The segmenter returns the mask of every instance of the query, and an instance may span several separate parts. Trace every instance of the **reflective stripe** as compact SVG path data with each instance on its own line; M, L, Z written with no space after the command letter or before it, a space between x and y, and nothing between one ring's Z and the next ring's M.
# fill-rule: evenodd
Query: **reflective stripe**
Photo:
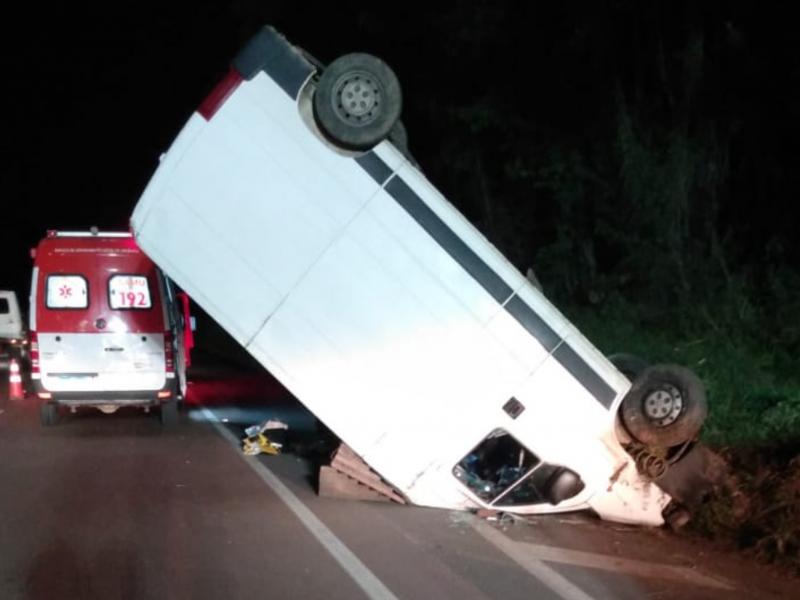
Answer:
M393 176L385 188L400 206L463 268L531 335L600 403L607 408L611 406L616 396L614 389L567 343L527 304L515 294L509 285L459 237L399 176ZM382 170L374 161L382 161L376 156L372 156L368 163L369 169L363 163L368 161L356 161L374 178L379 181L373 174Z
M595 398L599 402L606 408L610 408L616 396L616 392L591 368L587 362L582 359L568 343L562 343L553 353L553 357L583 385Z
M412 218L436 240L443 249L470 274L498 303L503 304L513 293L512 288L504 281L426 205L418 195L399 177L395 176L390 180L385 189Z
M370 151L354 159L379 185L383 185L392 173L391 169L386 164L374 151Z
M505 307L508 313L518 321L533 337L537 339L548 352L552 352L562 341L561 337L534 311L518 296L516 295L507 302Z

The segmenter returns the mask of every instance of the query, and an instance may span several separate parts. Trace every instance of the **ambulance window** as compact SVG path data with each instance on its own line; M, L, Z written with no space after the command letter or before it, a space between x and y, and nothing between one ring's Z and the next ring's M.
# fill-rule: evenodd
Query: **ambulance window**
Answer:
M83 276L77 275L49 275L47 278L46 289L46 307L50 309L83 309L88 307L89 300L88 295L88 285L86 280Z
M487 503L491 503L514 485L540 463L540 460L503 429L496 429L491 433L453 468L453 474L458 479L477 496Z
M0 314L7 314L10 312L10 308L8 300L5 298L0 298Z
M149 285L147 277L142 275L121 274L117 274L110 277L108 286L109 294L109 305L111 309L119 309L124 310L135 309L148 309L152 307Z

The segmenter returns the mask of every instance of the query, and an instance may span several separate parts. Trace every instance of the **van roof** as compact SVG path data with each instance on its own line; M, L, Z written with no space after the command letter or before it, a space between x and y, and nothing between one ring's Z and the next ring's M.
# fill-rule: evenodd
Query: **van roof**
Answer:
M62 232L48 231L47 236L41 240L32 254L37 263L46 256L62 256L74 253L116 256L135 255L143 254L131 234L126 232L99 232L95 234L88 232Z

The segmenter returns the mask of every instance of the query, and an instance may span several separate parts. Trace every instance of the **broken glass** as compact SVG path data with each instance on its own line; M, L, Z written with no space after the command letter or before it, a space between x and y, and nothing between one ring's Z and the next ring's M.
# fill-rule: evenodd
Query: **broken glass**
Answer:
M500 496L536 466L541 461L503 429L496 429L458 463L453 470L453 475L485 502L490 503Z

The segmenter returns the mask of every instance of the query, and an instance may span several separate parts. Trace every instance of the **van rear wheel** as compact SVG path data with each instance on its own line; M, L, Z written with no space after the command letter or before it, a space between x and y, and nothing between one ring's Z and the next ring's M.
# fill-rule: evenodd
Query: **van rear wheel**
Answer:
M166 402L162 403L160 410L160 418L162 425L168 427L175 426L178 421L178 403L174 399Z
M377 57L362 53L352 53L337 58L322 73L313 98L315 118L321 129L331 141L344 148L355 150L365 150L377 144L389 135L399 118L402 104L402 96L399 81L389 66Z
M58 421L58 406L53 403L45 403L40 406L40 419L41 425L47 427L56 425Z

